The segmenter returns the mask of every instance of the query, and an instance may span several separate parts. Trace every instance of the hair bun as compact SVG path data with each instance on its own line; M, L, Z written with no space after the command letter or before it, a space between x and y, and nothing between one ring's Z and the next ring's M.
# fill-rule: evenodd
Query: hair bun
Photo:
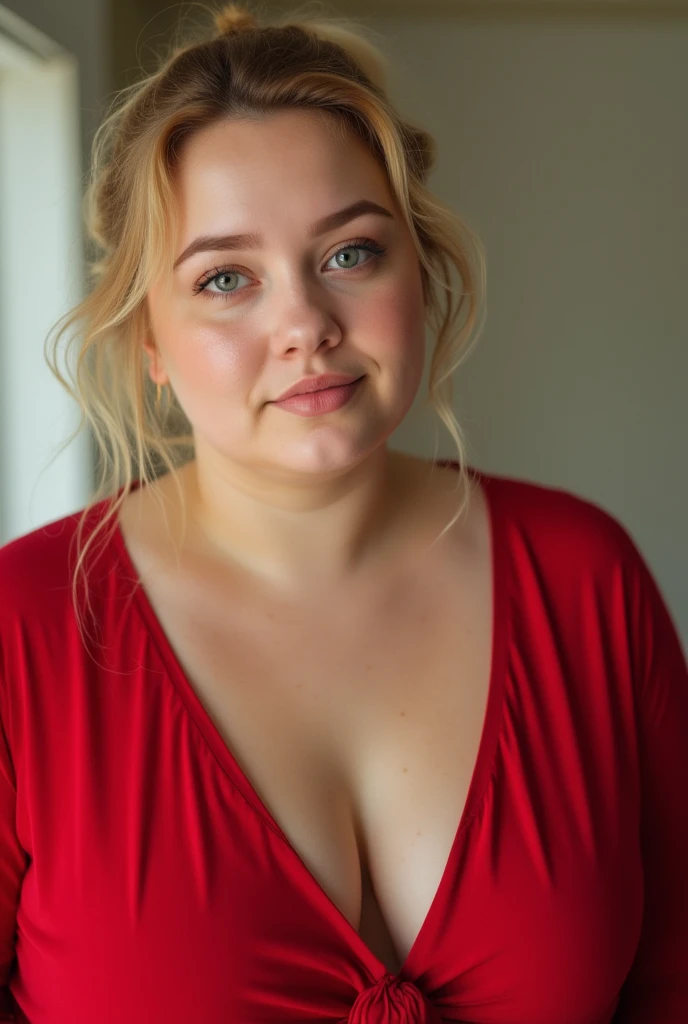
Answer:
M247 30L255 29L259 27L258 23L253 15L239 4L231 3L215 14L215 24L218 35L223 36Z

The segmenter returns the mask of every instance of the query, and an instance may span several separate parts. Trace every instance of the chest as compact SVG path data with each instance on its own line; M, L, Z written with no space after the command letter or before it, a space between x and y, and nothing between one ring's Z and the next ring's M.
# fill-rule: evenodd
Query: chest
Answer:
M480 550L448 571L432 569L396 584L370 604L339 600L335 590L321 606L295 611L238 596L199 575L181 577L179 569L155 565L141 553L138 569L145 591L175 656L215 727L257 795L280 826L308 870L373 952L396 974L415 941L438 888L463 811L479 748L488 695L492 647L492 587L489 552ZM127 538L131 556L136 561L136 541Z

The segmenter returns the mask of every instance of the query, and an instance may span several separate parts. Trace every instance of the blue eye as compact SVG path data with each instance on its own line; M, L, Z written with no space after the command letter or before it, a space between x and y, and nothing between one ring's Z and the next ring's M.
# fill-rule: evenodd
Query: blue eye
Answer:
M225 298L233 295L240 290L237 286L227 288L227 284L232 284L232 279L236 278L247 277L235 268L229 267L220 268L216 267L201 279L194 288L194 294L205 292L210 298ZM371 254L371 259L366 259L362 263L358 257L355 263L342 263L331 269L348 270L355 270L368 264L375 258L380 258L386 253L386 247L381 246L370 238L359 238L339 249L330 259L326 265L351 251L365 251ZM217 290L208 288L212 284L217 284Z
M199 290L209 291L208 285L218 282L226 282L228 279L247 276L231 269L227 269L215 273L212 277L207 280ZM233 294L238 288L233 288L224 290L224 285L219 285L217 292L212 291L209 293L215 295L220 294Z
M381 256L385 250L375 244L375 249L367 245L362 245L350 244L337 251L328 263L339 258L343 254L353 251L357 251L362 252L366 251L373 255ZM339 264L339 269L351 269L351 263ZM362 264L357 260L354 267L370 262L368 259Z

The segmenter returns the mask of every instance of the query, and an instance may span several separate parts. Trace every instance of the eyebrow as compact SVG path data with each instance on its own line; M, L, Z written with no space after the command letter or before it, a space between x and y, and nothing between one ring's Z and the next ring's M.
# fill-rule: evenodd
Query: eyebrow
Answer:
M259 234L243 234L208 236L199 236L182 252L173 265L173 272L183 262L199 252L208 251L228 251L236 249L245 250L262 247L263 240ZM325 233L336 229L364 214L371 213L394 219L394 215L384 207L370 200L362 199L351 204L345 208L328 215L316 222L310 229L310 237L315 238Z

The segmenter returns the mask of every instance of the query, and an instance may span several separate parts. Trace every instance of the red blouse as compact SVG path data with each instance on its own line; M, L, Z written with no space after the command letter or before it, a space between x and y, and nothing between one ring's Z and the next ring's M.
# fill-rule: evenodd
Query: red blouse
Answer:
M399 976L391 976L313 877L227 747L182 670L138 580L118 526L91 570L90 597L99 628L98 643L83 644L77 628L69 590L77 512L14 540L0 549L0 985L17 1021L39 1024L433 1024L444 1021L514 1024L687 1024L688 1015L688 670L676 629L652 576L628 532L607 511L566 491L472 470L485 486L491 517L494 591L493 649L490 688L481 741L466 804L438 890Z

